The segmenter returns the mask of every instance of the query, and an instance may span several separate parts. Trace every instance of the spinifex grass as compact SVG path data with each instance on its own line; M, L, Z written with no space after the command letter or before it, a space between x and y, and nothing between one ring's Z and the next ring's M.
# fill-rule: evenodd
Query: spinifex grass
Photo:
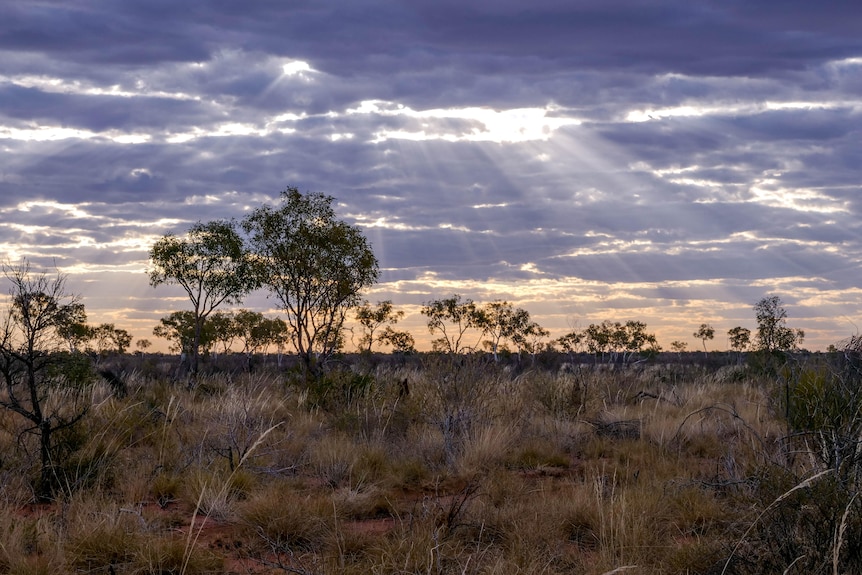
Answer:
M5 449L0 465L0 502L5 520L0 520L0 571L68 573L88 572L145 573L355 573L500 574L706 573L726 559L760 510L788 489L798 468L766 473L788 456L777 441L784 427L769 383L687 366L618 369L583 367L575 371L525 370L514 375L491 362L436 357L428 361L364 369L364 390L342 401L315 404L276 371L237 375L201 376L195 391L165 379L132 378L126 397L99 396L75 440L76 477L92 479L69 482L61 500L38 509L26 505L32 469L24 464L31 446L14 440L22 431L0 416L0 443ZM839 563L856 548L848 539L858 520L858 498L836 507ZM768 536L754 528L740 547ZM348 372L331 381L354 381ZM757 524L773 518L772 509Z

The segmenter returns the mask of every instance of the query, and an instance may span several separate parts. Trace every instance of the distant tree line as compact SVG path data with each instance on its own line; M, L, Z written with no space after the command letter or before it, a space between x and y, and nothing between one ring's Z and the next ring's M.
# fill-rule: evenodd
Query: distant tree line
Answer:
M372 304L361 295L378 280L378 263L362 231L335 218L331 196L299 193L294 187L282 192L280 206L264 205L250 212L241 222L221 221L194 224L184 235L167 234L155 242L150 251L149 281L153 286L178 285L188 296L192 309L172 311L152 330L154 335L169 340L173 352L188 354L189 385L194 385L201 354L216 354L236 350L245 355L249 369L254 356L275 349L280 356L291 349L298 355L305 382L322 382L326 363L345 346L348 315L355 321L360 353L371 354L376 347L398 353L415 353L415 342L411 334L396 328L404 313L387 300ZM0 317L0 406L26 422L23 433L35 436L40 449L36 497L46 501L65 481L56 463L63 459L62 447L56 440L57 434L81 421L91 406L86 393L97 375L96 363L106 356L126 353L133 339L127 331L109 323L89 325L83 303L67 291L65 274L33 271L26 260L18 265L2 264L2 272L10 286ZM549 331L531 319L529 312L502 299L480 304L456 294L424 303L420 312L425 316L434 352L454 356L483 352L498 361L505 355L536 357L541 352L589 353L601 361L626 362L662 351L655 337L641 321L600 322L549 341ZM754 304L758 331L752 341L750 330L738 326L727 332L732 349L739 352L754 350L772 356L799 349L805 333L787 326L787 313L779 297L771 295ZM248 309L222 310L221 305L238 305L255 289L265 289L285 316L272 318ZM714 337L715 329L704 323L693 335L705 343ZM145 338L137 342L138 351L146 351L151 343ZM670 348L680 353L685 345L673 341Z
M362 231L337 219L332 206L334 198L321 194L302 194L295 188L286 188L278 206L262 205L240 221L218 221L194 224L185 235L166 234L150 249L150 284L178 285L187 293L193 309L170 313L154 330L154 335L169 340L173 351L188 354L188 370L192 378L198 370L200 353L227 352L235 340L247 356L275 347L281 355L289 346L300 357L307 378L319 377L327 360L345 347L349 311L360 333L355 347L369 353L376 347L399 353L415 352L415 341L410 333L394 328L403 315L389 299L373 304L360 298L363 291L376 283L379 265ZM535 355L544 351L560 351L568 354L589 353L603 361L627 363L636 357L653 356L663 350L642 321L614 322L607 320L548 341L549 331L531 319L529 312L500 299L481 305L455 294L424 303L420 311L426 318L434 351L455 354L486 351L498 362L501 354ZM786 312L778 296L767 296L754 305L758 327L754 341L748 328L735 327L727 332L732 351L763 350L770 353L797 350L805 333L786 327ZM247 310L227 313L214 311L223 304L240 304L247 294L262 287L277 303L285 318L267 318ZM716 330L704 322L692 336L702 341L704 353ZM680 354L688 348L685 342L673 341L670 349ZM110 332L96 341L111 343Z

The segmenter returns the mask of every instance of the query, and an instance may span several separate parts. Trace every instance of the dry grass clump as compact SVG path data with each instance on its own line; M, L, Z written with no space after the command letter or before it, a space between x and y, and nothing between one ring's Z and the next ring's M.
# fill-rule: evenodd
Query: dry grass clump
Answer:
M557 373L547 372L532 372L519 378L522 384L521 391L524 402L531 405L536 405L547 414L558 419L577 419L586 411L597 408L595 394L590 393L595 384L595 378L591 370L577 368L573 371L568 370Z
M455 469L458 474L465 475L470 475L488 470L506 463L513 445L518 438L519 431L513 424L501 422L482 426L472 430L467 438L465 438L456 462Z
M337 520L337 510L328 494L299 489L289 482L274 481L237 506L238 523L246 533L246 537L263 545L265 551L294 552L319 550L325 546Z
M609 570L621 565L638 565L644 567L655 565L657 561L672 544L667 529L666 508L662 500L662 492L654 488L658 486L645 481L635 484L628 483L627 479L618 480L615 474L603 474L595 476L577 488L575 494L579 495L594 515L593 524L599 543L595 553L596 567Z
M155 476L150 482L151 489L150 494L158 505L163 508L178 500L183 489L183 480L179 475L168 472L162 472Z
M416 521L408 523L399 523L397 527L382 539L375 550L370 566L369 573L379 574L404 573L445 573L442 568L443 556L447 554L447 549L440 543L439 536L433 524L427 521Z
M132 526L118 525L119 522L103 518L93 520L87 529L70 534L65 545L66 562L70 567L83 572L99 572L109 567L121 571L131 571L138 558L138 554L144 546L144 534Z
M355 481L359 484L370 482L383 482L388 475L391 461L398 456L384 441L372 441L359 444L355 449L355 456L352 465L352 470Z
M241 460L250 454L252 448L264 432L278 423L290 418L286 398L272 397L272 383L267 378L251 377L239 382L233 382L216 397L214 401L209 401L205 398L199 400L197 408L201 422L207 429L207 448L214 454L224 459L231 470L235 469ZM264 450L256 449L255 457L261 456Z
M350 484L354 479L352 475L354 464L357 459L357 453L356 446L352 440L338 433L334 433L320 438L312 443L309 448L309 467L312 473L328 487L336 488L345 483Z
M181 525L166 525L161 517L154 517L142 507L132 508L119 507L101 498L82 493L67 501L62 508L65 531L62 535L63 553L65 569L57 567L56 573L116 573L153 574L172 573L207 574L223 572L224 559L204 547L193 544L194 528L177 529Z
M421 374L416 380L411 392L411 401L418 402L422 407L421 415L430 424L437 428L441 435L444 454L448 465L454 466L473 430L488 424L501 412L501 389L505 381L504 377L492 364L470 357L465 358L434 355L425 360Z
M384 489L374 485L368 485L355 488L342 488L332 494L332 500L337 516L352 520L380 519L392 517L398 513L393 507L393 502L389 499L388 494Z
M176 573L186 575L212 575L224 573L224 559L207 549L195 546L190 546L186 539L174 536L152 536L145 539L137 549L131 573L137 573L157 575Z
M524 437L516 444L510 447L505 459L506 468L527 471L561 469L566 469L572 466L572 457L566 450L559 438L552 436L533 435Z
M60 572L64 561L62 546L58 542L56 528L51 517L34 514L28 515L14 507L4 506L0 511L0 573L20 573L25 575L48 574Z
M429 467L425 459L419 456L407 454L402 454L396 459L390 462L388 466L389 471L384 483L388 484L392 489L398 489L406 491L421 489L430 482L434 474L433 469Z
M225 519L231 516L235 502L247 498L253 488L256 481L254 476L242 469L236 469L232 472L225 469L202 469L198 468L190 471L184 478L180 486L180 497L186 501L195 502L199 513L215 519Z

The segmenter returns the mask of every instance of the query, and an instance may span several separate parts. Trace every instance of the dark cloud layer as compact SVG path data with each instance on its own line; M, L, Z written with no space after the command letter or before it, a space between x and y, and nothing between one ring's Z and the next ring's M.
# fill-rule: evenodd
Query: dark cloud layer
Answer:
M94 316L127 323L142 338L165 310L183 303L146 285L146 251L158 234L183 231L193 221L236 217L276 197L286 185L333 194L343 217L364 227L381 261L383 281L369 297L391 297L406 308L455 292L478 298L503 297L521 302L557 333L571 325L611 319L644 318L664 342L689 338L692 328L707 320L721 331L742 323L752 328L751 305L766 293L779 293L811 325L809 343L819 349L846 336L862 305L859 287L862 141L862 4L848 1L806 2L560 1L287 2L49 0L0 4L0 243L8 259L26 258L69 271ZM248 304L267 310L273 303L255 293Z

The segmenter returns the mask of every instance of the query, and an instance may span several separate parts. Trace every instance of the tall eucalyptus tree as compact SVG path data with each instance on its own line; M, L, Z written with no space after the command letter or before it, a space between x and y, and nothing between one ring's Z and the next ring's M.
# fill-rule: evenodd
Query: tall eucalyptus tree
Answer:
M343 344L343 328L348 311L360 303L362 291L375 283L379 273L378 262L367 240L359 228L338 219L332 206L334 198L320 193L301 193L295 188L289 187L281 193L281 203L277 206L264 205L251 212L243 221L256 262L259 281L279 303L286 316L289 335L302 362L306 376L315 378L321 375L323 365Z
M257 276L253 273L252 259L233 221L212 221L193 225L183 237L168 233L153 245L149 253L151 264L148 273L152 287L163 285L179 285L187 294L192 304L195 322L189 369L192 382L198 370L201 334L205 320L219 305L240 303L246 294L258 286Z

